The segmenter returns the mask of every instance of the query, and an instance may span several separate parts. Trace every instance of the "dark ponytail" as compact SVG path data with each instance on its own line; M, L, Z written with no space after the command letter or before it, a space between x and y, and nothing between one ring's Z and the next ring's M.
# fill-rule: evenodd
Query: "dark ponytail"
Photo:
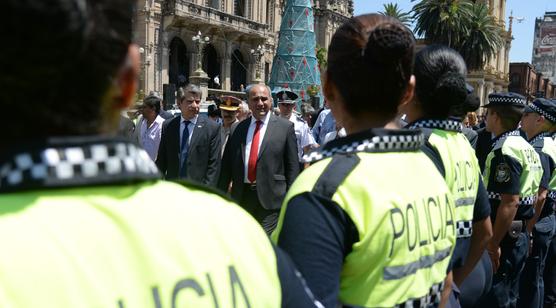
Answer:
M468 95L465 78L466 70L465 62L457 52L449 47L437 45L431 45L422 50L417 54L415 62L416 92L417 97L421 105L421 109L426 117L444 119L451 115L455 115L468 109L465 104Z
M345 103L345 107L350 114L370 113L385 117L394 117L401 99L406 89L412 74L414 51L414 38L410 30L394 18L375 14L370 14L352 18L340 27L334 35L329 48L327 76L337 87Z

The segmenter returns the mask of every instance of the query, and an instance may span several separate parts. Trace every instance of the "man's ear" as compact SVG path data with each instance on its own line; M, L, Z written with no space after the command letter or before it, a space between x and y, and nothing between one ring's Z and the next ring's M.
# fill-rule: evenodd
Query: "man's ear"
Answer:
M327 100L334 100L335 98L335 85L331 82L328 71L327 71L322 75L323 89L323 93Z
M114 93L113 101L115 105L113 107L119 110L125 109L132 105L134 96L135 96L138 86L138 80L140 69L140 54L138 46L132 43L129 47L125 62L117 74L115 85L118 89Z
M413 74L410 78L408 85L398 107L398 110L401 110L407 107L408 104L411 103L414 97L415 90L416 84L416 80L414 75Z

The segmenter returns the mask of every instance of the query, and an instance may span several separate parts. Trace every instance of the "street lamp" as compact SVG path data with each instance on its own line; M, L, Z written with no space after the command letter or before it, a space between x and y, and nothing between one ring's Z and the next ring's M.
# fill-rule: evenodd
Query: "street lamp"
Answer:
M202 33L199 31L197 35L193 36L192 41L196 44L197 50L197 66L196 73L199 75L205 74L204 73L202 69L202 55L204 46L208 44L210 42L210 38L208 36L202 37Z
M264 46L258 45L257 49L251 49L251 53L255 60L255 77L254 82L257 83L262 83L261 75L260 72L261 60L265 53L266 53L266 48L265 50Z

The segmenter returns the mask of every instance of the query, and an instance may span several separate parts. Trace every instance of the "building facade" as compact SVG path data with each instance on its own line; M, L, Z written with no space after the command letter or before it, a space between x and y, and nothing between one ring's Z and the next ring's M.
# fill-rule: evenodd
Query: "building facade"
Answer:
M239 93L245 87L254 80L258 73L264 81L268 80L276 47L283 9L285 0L138 0L134 20L134 40L141 48L142 63L140 81L140 92L156 91L170 97L176 88L190 81L200 65L208 78L208 94ZM314 0L317 45L327 47L334 32L343 22L353 14L353 0ZM259 61L253 53L260 47L265 50ZM201 44L192 39L200 33Z
M537 18L535 22L535 31L533 49L532 62L535 67L536 71L541 72L546 77L550 79L552 83L556 84L556 12L546 12L543 18Z
M488 95L494 92L508 91L509 79L509 52L511 47L512 35L512 17L510 17L510 22L509 29L504 31L503 35L505 39L505 45L500 49L496 55L487 61L485 67L481 70L472 71L468 72L468 82L475 88L475 92L481 100L481 105L488 103ZM506 30L506 0L475 0L475 2L483 2L488 5L490 14L495 17L499 24Z
M510 78L509 91L521 94L525 96L530 101L540 97L547 98L556 98L556 83L552 82L549 78L544 76L542 72L537 72L532 64L528 63L510 63Z

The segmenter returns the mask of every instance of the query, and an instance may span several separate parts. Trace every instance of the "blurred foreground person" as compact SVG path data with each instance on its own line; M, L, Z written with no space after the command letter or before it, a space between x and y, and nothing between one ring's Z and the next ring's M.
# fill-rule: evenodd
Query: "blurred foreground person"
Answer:
M416 78L416 96L412 103L404 108L411 129L421 129L424 133L432 160L443 169L445 179L455 199L456 209L455 215L457 240L450 267L454 272L454 281L458 287L473 270L483 255L487 266L479 265L479 269L487 269L469 278L475 288L460 296L475 299L489 290L492 279L491 266L485 248L492 235L492 227L490 219L490 206L478 162L473 149L464 134L461 119L466 115L468 92L465 81L466 67L464 60L455 50L444 46L431 45L417 53L414 73ZM457 303L457 296L453 296L452 301ZM458 288L454 287L454 293L458 295Z
M207 192L201 187L160 181L156 166L144 150L122 138L106 136L117 129L120 111L130 105L136 90L140 59L138 47L131 44L132 0L56 0L34 1L9 0L2 2L9 15L4 21L3 37L14 44L0 50L2 68L0 104L5 108L28 115L30 123L8 119L12 133L0 142L0 231L4 235L0 257L0 307L163 307L237 307L312 307L313 302L285 254L274 248L258 224L237 206L221 197Z
M330 142L307 156L305 161L315 163L300 174L287 194L273 239L289 253L319 300L327 307L335 307L339 304L361 307L419 307L438 306L456 236L455 231L455 210L452 196L443 178L433 163L420 149L424 142L423 134L418 130L402 130L397 127L396 116L399 108L412 100L415 83L412 73L415 43L411 31L394 18L373 14L353 17L340 27L333 37L328 54L328 67L324 91L334 116L346 128L347 136Z

